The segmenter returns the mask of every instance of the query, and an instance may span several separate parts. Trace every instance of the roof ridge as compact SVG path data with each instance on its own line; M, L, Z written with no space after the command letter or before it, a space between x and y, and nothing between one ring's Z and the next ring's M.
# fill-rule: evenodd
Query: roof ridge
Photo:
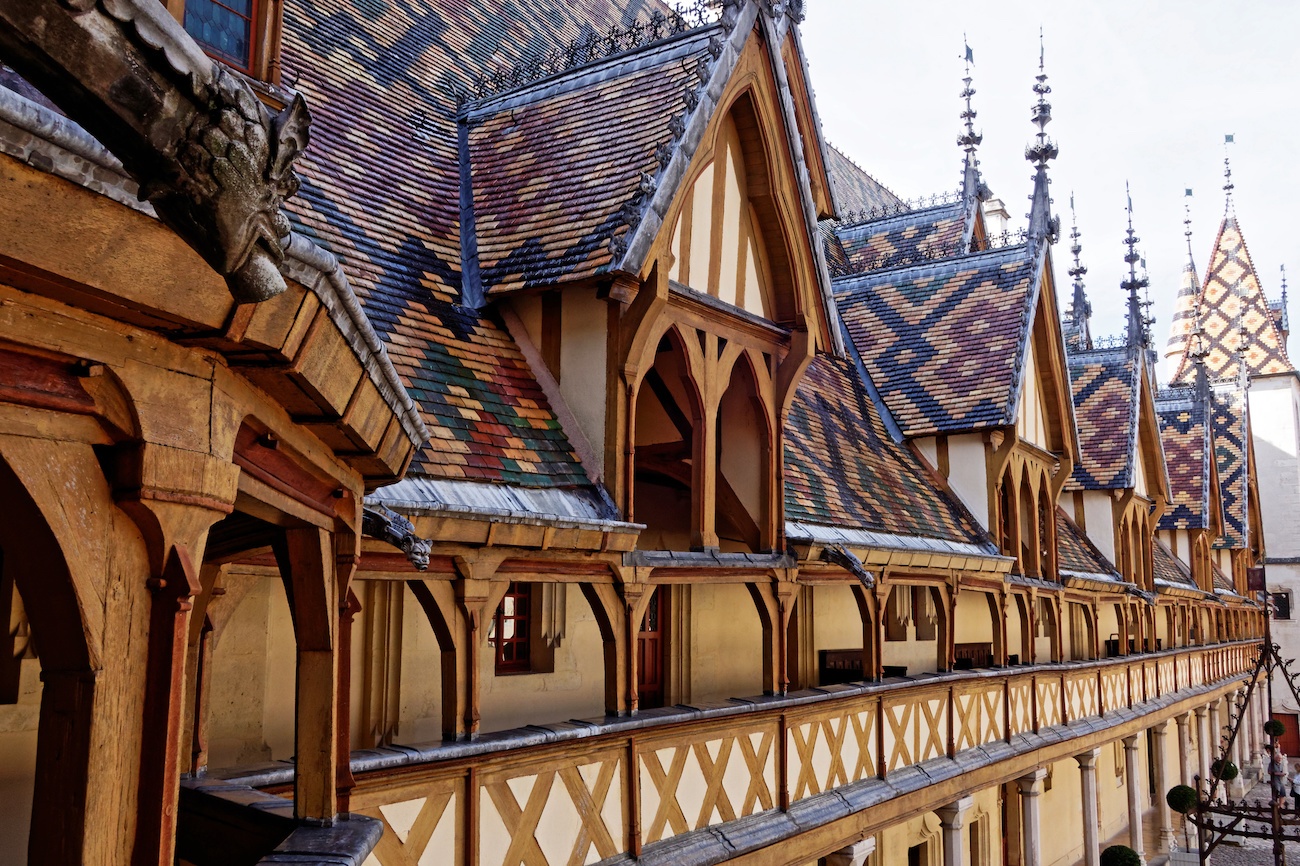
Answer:
M885 184L864 168L843 150L838 147L827 139L826 146L851 164L884 190L897 199L903 200L903 197L897 194L892 188Z

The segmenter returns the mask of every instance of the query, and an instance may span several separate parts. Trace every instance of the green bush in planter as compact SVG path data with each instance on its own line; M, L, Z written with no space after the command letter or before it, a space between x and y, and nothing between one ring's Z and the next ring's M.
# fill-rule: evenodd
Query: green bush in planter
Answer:
M1238 767L1231 761L1225 761L1220 759L1214 761L1211 765L1211 771L1219 776L1220 781L1229 782L1236 778L1239 774Z
M1122 845L1113 845L1101 852L1100 861L1100 866L1142 866L1142 862L1138 855L1132 848Z
M1280 721L1275 719L1271 719L1264 723L1263 729L1265 734L1274 738L1282 736L1285 732L1285 725Z
M1177 785L1170 789L1166 796L1167 805L1175 812L1185 815L1195 810L1198 800L1198 795L1195 789L1185 785Z

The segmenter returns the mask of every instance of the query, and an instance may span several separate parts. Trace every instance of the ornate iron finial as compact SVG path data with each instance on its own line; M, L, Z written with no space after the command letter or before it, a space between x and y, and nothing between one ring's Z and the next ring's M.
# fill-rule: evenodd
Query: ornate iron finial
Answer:
M1127 226L1125 244L1128 250L1123 259L1129 266L1129 277L1120 284L1128 293L1128 344L1130 348L1139 347L1145 349L1150 347L1149 321L1145 311L1145 306L1139 291L1149 287L1149 280L1145 275L1139 276L1137 272L1137 265L1143 258L1136 248L1140 240L1134 232L1132 218L1133 209L1129 186L1126 181L1127 213Z
M1289 332L1288 288L1287 284L1285 264L1280 265L1281 277L1281 293L1280 300L1281 314L1279 322L1284 342Z
M966 105L960 115L964 124L964 130L957 140L958 145L963 148L965 152L961 195L966 199L976 198L982 201L988 198L990 194L979 173L979 162L976 151L983 138L982 133L975 131L974 122L977 114L972 105L972 98L977 91L971 86L973 80L970 74L970 66L973 62L973 53L967 43L965 50L966 73L962 80L964 86L960 94Z
M1029 235L1031 239L1054 243L1059 235L1059 219L1051 215L1051 200L1048 188L1050 181L1047 175L1047 164L1059 154L1056 144L1046 135L1045 127L1051 120L1051 106L1045 97L1051 90L1045 73L1040 31L1040 70L1032 88L1038 99L1032 110L1032 121L1038 128L1035 142L1026 147L1025 158L1035 166L1034 189L1031 199L1031 211L1029 215Z
M1228 146L1236 141L1234 134L1226 134L1224 144L1224 170L1225 182L1223 189L1225 192L1225 207L1227 211L1231 211L1233 207L1233 201L1232 197L1235 186L1232 181L1232 176Z
M1209 392L1207 367L1206 363L1209 353L1208 343L1202 324L1202 306L1201 301L1198 297L1193 308L1193 327L1188 336L1187 353L1192 360L1195 370L1195 385L1198 396L1207 397Z
M1068 313L1069 325L1078 335L1079 348L1085 350L1092 349L1089 322L1092 310L1086 295L1083 277L1089 269L1081 263L1080 255L1082 247L1079 241L1080 235L1078 228L1073 193L1071 193L1070 202L1072 219L1071 242L1070 250L1073 257L1073 266L1067 270L1072 279L1073 293L1071 306Z
M1187 244L1190 265L1193 261L1192 234L1192 222L1190 214L1190 202L1185 201L1185 216L1184 223L1185 229L1184 233ZM1185 194L1185 198L1192 198L1192 188L1187 188Z

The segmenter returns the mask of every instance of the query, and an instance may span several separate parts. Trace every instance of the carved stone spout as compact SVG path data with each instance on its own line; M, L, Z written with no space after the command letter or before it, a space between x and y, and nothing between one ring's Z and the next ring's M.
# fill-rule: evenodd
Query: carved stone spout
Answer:
M300 96L274 117L242 79L208 57L157 0L0 0L0 58L31 82L119 158L159 217L223 276L233 297L242 303L268 299L287 288L278 268L289 226L279 208L299 187L291 165L308 144L309 115Z

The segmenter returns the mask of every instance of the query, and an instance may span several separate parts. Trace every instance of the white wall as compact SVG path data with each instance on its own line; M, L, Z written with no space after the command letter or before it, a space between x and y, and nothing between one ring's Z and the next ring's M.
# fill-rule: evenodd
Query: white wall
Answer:
M1088 491L1083 494L1086 534L1113 565L1116 559L1115 549L1113 508L1111 498L1105 491Z
M990 529L989 519L988 488L985 447L980 435L951 436L948 441L950 474L948 480L951 488L984 529Z

